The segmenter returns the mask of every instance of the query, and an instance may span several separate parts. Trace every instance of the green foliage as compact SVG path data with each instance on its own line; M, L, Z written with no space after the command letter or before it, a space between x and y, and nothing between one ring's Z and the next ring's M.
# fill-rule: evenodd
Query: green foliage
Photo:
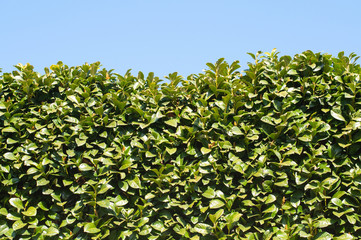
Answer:
M353 53L348 57L341 53L337 57L308 51L293 57L279 55L275 50L270 53L250 54L254 61L242 75L237 61L230 65L220 58L215 64L207 63L208 69L203 74L192 75L185 79L175 73L169 75L165 84L151 72L147 77L140 72L136 78L129 71L123 76L101 68L99 63L69 68L60 62L46 70L44 75L34 72L31 65L19 65L13 73L3 73L0 79L0 197L0 239L259 239L357 239L361 234L361 187L361 99L360 68Z

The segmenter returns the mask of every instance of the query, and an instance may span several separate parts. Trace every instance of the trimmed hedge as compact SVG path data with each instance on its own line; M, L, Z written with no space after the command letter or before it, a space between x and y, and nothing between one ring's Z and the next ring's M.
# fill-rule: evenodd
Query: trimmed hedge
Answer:
M123 76L101 68L99 63L69 68L60 62L46 70L44 75L34 72L31 65L16 65L17 71L0 76L0 197L0 239L262 239L360 239L361 189L361 101L360 66L355 63L357 55L344 56L343 52L336 57L309 51L293 56L279 56L275 50L270 53L250 54L254 60L241 75L237 61L229 65L221 58L203 73L183 78L175 73L169 75L165 83L151 73L146 77L140 72L136 78L129 71Z

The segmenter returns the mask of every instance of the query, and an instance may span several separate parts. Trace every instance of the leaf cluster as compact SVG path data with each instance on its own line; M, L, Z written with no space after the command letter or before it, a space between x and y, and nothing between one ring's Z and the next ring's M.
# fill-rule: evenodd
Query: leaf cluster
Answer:
M255 239L356 239L361 233L361 189L361 101L360 66L356 63L357 55L344 56L342 52L336 57L309 51L293 56L280 56L274 50L270 53L249 54L254 60L243 73L237 61L229 64L221 58L201 74L190 75L185 79L176 73L170 74L164 83L152 73L134 76L128 71L123 76L101 68L99 62L71 68L61 62L46 69L44 75L34 72L32 65L17 65L17 70L0 76L0 238L6 239Z

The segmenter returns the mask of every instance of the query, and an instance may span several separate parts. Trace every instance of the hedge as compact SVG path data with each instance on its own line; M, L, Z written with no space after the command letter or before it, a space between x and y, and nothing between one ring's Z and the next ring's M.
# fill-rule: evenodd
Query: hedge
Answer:
M176 73L169 74L164 82L152 73L145 77L141 72L135 77L128 71L123 76L101 68L99 62L71 68L61 62L48 68L43 75L34 71L31 65L16 65L16 71L0 75L0 239L260 239L361 239L361 97L360 68L355 53L346 57L342 51L337 57L306 51L293 57L281 56L274 50L270 53L249 54L255 60L241 73L238 61L229 64L221 58L215 64L207 63L208 69L199 74L192 74L185 79Z

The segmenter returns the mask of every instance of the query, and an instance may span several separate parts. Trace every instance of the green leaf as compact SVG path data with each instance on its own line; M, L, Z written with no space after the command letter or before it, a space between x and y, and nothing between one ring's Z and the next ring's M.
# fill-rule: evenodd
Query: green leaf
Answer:
M274 203L273 205L272 205L263 211L263 213L277 213L278 211L278 209Z
M193 231L201 234L204 236L211 233L212 231L212 227L210 225L202 223L197 223L193 229Z
M214 190L212 188L208 187L207 189L202 195L207 198L212 199L216 196L216 194Z
M109 190L113 189L114 187L109 184L102 184L100 190L99 189L98 194L103 194Z
M32 167L28 169L27 172L28 175L31 175L40 171L37 169L38 168Z
M163 232L167 230L164 226L163 222L158 220L158 221L155 222L151 224L152 228L153 228L158 231L161 232Z
M178 124L179 120L177 119L171 119L164 122L164 123L168 125L176 128Z
M291 69L286 73L289 75L297 75L298 74L296 70L292 69Z
M94 170L92 169L94 168L89 165L85 163L81 163L78 168L79 168L80 171L87 171Z
M24 209L23 202L18 198L10 198L9 203L14 207L18 209Z
M204 155L209 153L213 150L203 147L201 149L202 154Z
M77 100L76 96L72 95L66 97L68 98L68 99L73 102L77 104L79 104L78 100Z
M79 122L79 120L78 119L73 117L67 116L67 118L65 118L65 121L76 124L80 123Z
M49 209L45 206L43 201L41 201L38 203L38 207L41 209L45 211L49 211Z
M5 208L0 208L0 215L6 216L8 213L7 209Z
M232 134L237 135L243 135L243 133L237 126L233 126L235 127L232 127L231 132Z
M224 211L223 209L219 209L215 214L209 214L209 217L213 224L215 224L219 218L223 215Z
M128 200L126 199L120 199L122 198L118 199L115 203L115 205L119 207L122 206L126 205L128 202Z
M318 233L315 237L314 239L317 240L331 240L333 239L333 235L330 234L326 232L322 232L324 233Z
M13 230L16 231L25 227L27 224L22 222L21 220L18 220L14 222L12 226Z
M44 235L47 236L55 236L59 234L59 230L56 228L52 226L50 227L43 232Z
M331 201L333 204L339 207L343 207L341 206L343 205L341 200L337 198L332 198Z
M231 224L239 221L239 220L242 215L243 214L241 214L237 212L233 212L229 214L225 217L225 218L227 222L227 223Z
M137 189L141 188L141 184L140 179L136 176L134 179L129 181L129 186L132 188Z
M106 208L110 208L111 206L111 204L109 200L105 199L104 200L100 200L96 202L98 206L99 205L101 207Z
M166 151L167 151L169 155L173 155L177 150L177 148L170 148L166 147Z
M346 217L349 223L353 225L355 225L357 220L357 217L354 215L348 215L350 214L346 215Z
M263 116L261 119L261 121L270 125L275 125L272 120L272 118L267 116Z
M213 199L212 201L211 199L210 206L209 204L210 209L217 209L222 207L226 204L224 202L219 199Z
M22 212L23 215L31 217L32 216L36 216L37 212L37 209L34 207L30 206L27 210Z
M107 138L108 136L108 135L107 131L103 131L99 136L103 138Z
M310 135L303 135L302 137L298 137L299 140L305 142L311 142L312 140L312 136Z
M23 217L19 214L17 213L11 214L13 213L8 213L6 216L7 219L14 221L21 220L22 218Z
M315 227L320 228L324 228L329 226L333 224L331 224L331 219L327 218L323 218L319 220L315 223Z
M83 146L85 143L86 145L86 139L82 140L78 138L76 138L75 141L78 147Z
M269 195L268 195L266 200L265 203L265 204L269 204L274 202L274 200L275 202L277 198L275 198L277 197L272 194L271 194Z
M18 141L11 138L7 138L7 142L6 140L7 144L11 145L12 144L18 143Z
M145 155L146 155L146 158L153 158L157 156L149 151L147 151Z
M98 229L94 223L86 223L84 226L84 232L89 233L97 233L101 231L102 230Z
M139 233L139 235L144 236L149 236L149 235L152 231L152 227L148 225L145 225L145 227L144 225ZM149 239L153 239L151 240L155 239L154 240L158 238L154 236L152 237L147 238Z
M353 240L354 238L351 234L347 233L344 233L344 234L338 237L334 237L334 240Z
M46 178L42 178L38 180L37 179L37 184L35 185L40 186L44 186L50 183L51 182L45 179Z
M16 160L16 157L15 156L12 152L8 152L4 154L4 158L10 160Z
M147 217L143 217L139 220L138 225L138 227L141 227L149 222L149 218Z
M336 111L331 110L330 113L331 111L331 116L336 119L340 121L346 122L344 121L346 121L344 117L340 114L335 112Z
M11 127L6 127L2 129L2 133L17 133L18 132L15 128Z

